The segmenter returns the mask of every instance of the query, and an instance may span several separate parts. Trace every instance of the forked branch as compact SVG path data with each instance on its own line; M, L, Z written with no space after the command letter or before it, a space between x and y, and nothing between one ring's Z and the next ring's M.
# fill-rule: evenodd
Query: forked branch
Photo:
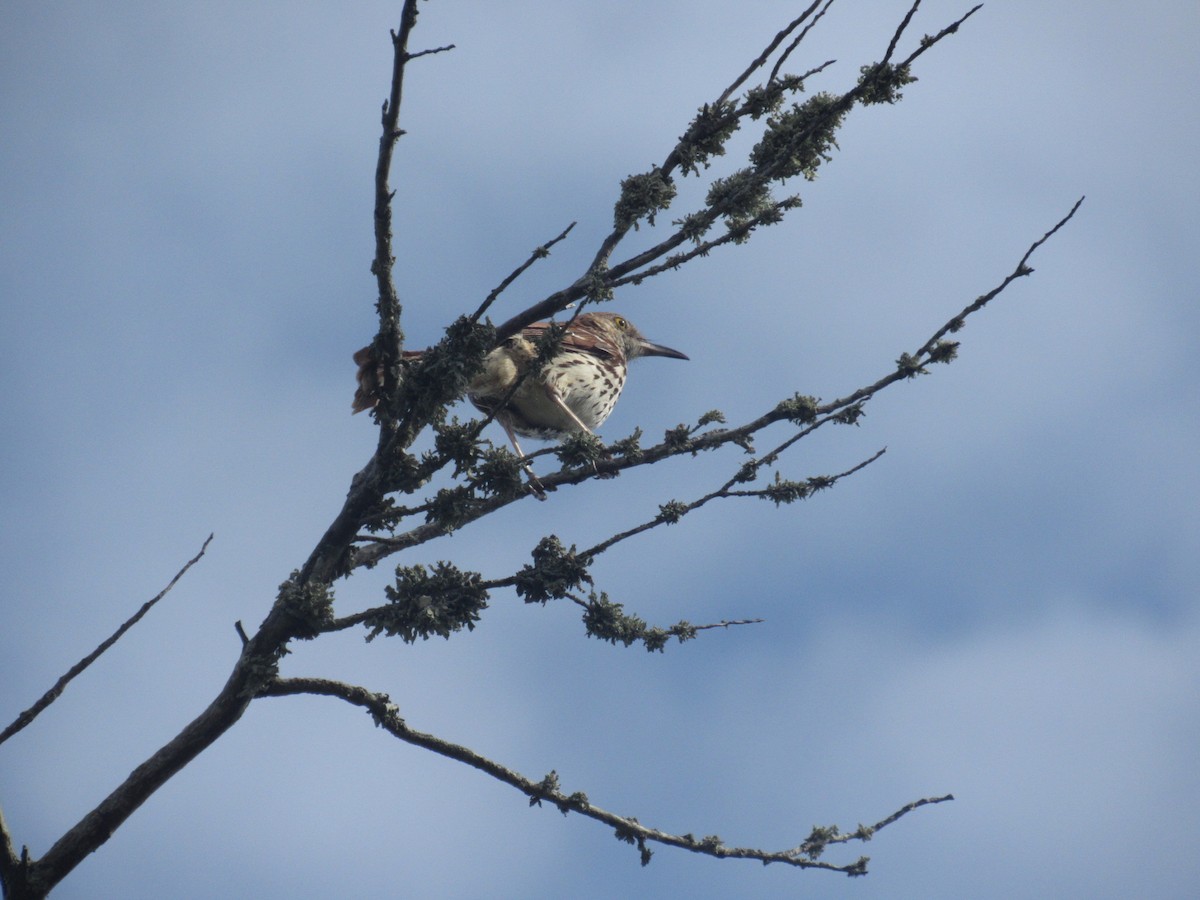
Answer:
M1015 281L1034 272L1028 263L1033 253L1070 221L1084 202L1081 197L1065 216L1027 249L1015 268L1001 282L950 318L914 353L902 353L890 372L842 397L823 402L797 394L738 427L703 430L682 426L669 432L663 442L648 448L636 446L606 458L598 455L581 464L568 466L539 478L546 491L618 474L628 469L654 464L669 457L692 454L732 445L745 447L759 432L778 422L789 421L799 426L797 431L766 455L741 464L733 479L743 481L749 465L756 472L772 464L783 452L824 425L855 422L867 402L889 386L927 372L930 365L954 360L958 344L945 340L946 335L961 330L969 317L979 312ZM355 548L349 563L350 569L373 565L391 555L446 535L528 495L520 492L485 495L466 494L452 524L440 521L431 506L415 507L425 513L426 522L389 537L373 537ZM355 539L361 542L368 537L359 533ZM531 458L553 451L534 453Z
M863 68L858 84L839 95L817 95L801 108L768 119L764 136L752 155L751 165L726 179L714 181L705 207L675 221L676 229L656 244L621 261L612 263L613 253L641 218L653 223L655 215L668 207L675 193L671 179L679 170L685 175L707 165L712 157L724 154L724 144L745 120L762 118L779 109L783 99L804 89L807 76L826 69L827 62L803 76L780 76L778 68L826 9L813 16L819 4L814 2L776 36L760 56L714 101L704 105L662 163L643 175L626 178L612 229L601 243L587 269L574 282L509 318L496 328L496 341L501 342L537 320L549 318L574 303L607 297L616 285L637 282L648 275L646 271L689 241L700 243L712 224L725 217L731 234L714 245L745 237L745 229L778 221L784 208L763 216L772 207L768 185L800 174L812 178L844 116L857 103L890 103L899 97L898 86L912 80L907 73L913 61L954 32L981 7L977 5L934 35L926 35L902 62L890 63L899 41L921 2L915 0L890 40L882 62ZM763 68L785 39L812 16L812 21L783 53L764 84L746 91L739 103L731 99L751 75ZM702 254L678 254L658 269L669 268ZM627 206L636 211L629 214L619 212Z

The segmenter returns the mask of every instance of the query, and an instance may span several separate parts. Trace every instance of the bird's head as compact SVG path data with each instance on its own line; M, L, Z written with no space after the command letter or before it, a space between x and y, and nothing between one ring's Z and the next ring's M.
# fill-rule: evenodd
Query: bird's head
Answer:
M610 341L623 349L626 358L630 360L646 356L657 356L687 360L688 356L679 351L650 341L627 319L619 314L603 312L581 314L575 324L594 328Z

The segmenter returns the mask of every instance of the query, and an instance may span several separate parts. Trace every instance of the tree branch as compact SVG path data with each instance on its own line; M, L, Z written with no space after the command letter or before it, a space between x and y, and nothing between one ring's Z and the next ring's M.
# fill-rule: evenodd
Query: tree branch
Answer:
M540 781L535 781L468 748L410 728L388 696L359 686L322 678L277 678L263 686L260 697L277 697L307 694L337 698L367 711L376 725L402 741L463 763L515 788L529 797L531 806L549 802L565 815L572 812L585 816L613 828L618 839L637 846L644 866L653 855L647 844L654 843L677 847L719 859L752 859L766 864L779 863L796 867L818 869L854 876L866 874L866 856L842 866L817 859L829 844L868 839L879 830L919 807L953 799L951 795L913 801L868 829L863 827L843 835L836 825L816 829L798 846L783 851L767 851L755 848L728 846L716 835L697 839L691 834L673 834L643 825L637 819L616 814L595 806L580 792L565 794L559 788L557 773L552 772Z
M827 0L824 6L784 51L777 60L768 78L768 83L774 82L778 77L783 65L791 54L799 45L811 30L829 10L835 0ZM832 64L831 60L826 65ZM807 12L811 12L811 7Z
M1028 248L1014 270L994 288L974 301L936 330L914 355L902 354L893 371L843 397L823 403L796 396L740 426L695 434L692 428L668 432L666 441L646 449L639 448L619 457L596 457L587 463L538 477L546 491L594 479L611 477L627 469L653 464L669 457L716 449L732 443L742 447L758 432L779 421L792 420L804 427L774 451L775 455L827 423L853 422L861 413L862 405L892 384L925 373L929 364L953 360L957 345L943 340L946 334L960 330L970 316L980 311L1016 280L1034 272L1027 264L1032 254L1070 220L1082 204L1082 197L1065 217ZM451 528L427 513L428 522L402 533L358 546L352 549L348 569L375 565L385 557L445 535L528 495L497 495L473 498ZM555 451L539 451L528 458L536 456Z
M637 271L674 251L698 231L702 231L771 182L792 177L788 168L792 163L787 154L781 154L772 161L752 165L753 175L742 189L729 191L720 201L677 222L682 226L657 244L618 263L610 263L613 252L634 226L636 220L617 221L612 231L603 239L586 271L571 284L555 292L502 323L496 330L496 342L502 342L533 322L553 316L571 304L610 291L616 284L640 280ZM759 117L767 111L764 94L749 91L743 104L732 109L729 98L753 72L761 68L786 36L817 9L816 1L788 25L714 103L705 105L686 133L653 173L666 184L674 170L684 164L686 144L700 161L724 152L723 144L746 116ZM792 136L793 147L826 130L858 102L882 102L869 93L877 88L875 80L866 75L888 72L890 58L920 3L916 0L892 36L882 62L864 68L863 78L853 87L829 101L822 114L814 116L808 128ZM891 71L903 70L934 45L953 33L982 6L978 5L936 34L924 36L917 49ZM785 90L775 79L777 72L773 70L764 89ZM802 88L803 78L795 78L786 88L789 92ZM801 40L824 13L823 9L795 41ZM785 51L784 58L794 49L794 45Z
M889 63L904 32L907 28L920 5L921 0L914 0L912 5L899 25L894 33L883 58L880 64L885 65Z
M392 274L395 260L392 254L392 222L390 172L395 145L403 133L399 126L405 68L410 57L407 51L408 41L418 15L417 0L405 0L402 12L399 32L392 31L393 53L393 65L390 93L382 108L382 128L375 174L374 232L375 250L372 271L376 277L378 293L377 309L380 319L380 336L384 344L398 348L404 337L399 325L400 305Z
M982 308L997 296L1012 282L1019 278L1033 274L1034 270L1026 264L1036 250L1070 221L1086 199L1082 195L1061 220L1030 246L1014 270L996 287L976 299L935 333L930 338L917 352L917 356L927 355L936 343L948 334L960 330L968 316Z
M472 322L478 322L503 291L538 260L548 257L550 248L567 237L570 232L575 226L577 222L571 222L559 235L534 250L528 259L507 276L496 288L492 290L470 318Z
M614 289L630 284L637 285L648 279L668 270L675 270L693 259L706 256L714 249L729 243L737 243L743 241L758 225L774 223L783 213L799 204L799 197L789 197L784 200L775 202L766 210L740 225L728 228L720 237L702 242L690 250L670 256L661 263L623 277L612 275L611 286ZM656 253L655 258L663 254Z
M793 31L807 20L820 4L822 0L815 0L812 4L777 34L762 52L725 90L718 98L714 105L725 104L753 73L766 64L770 57L779 46ZM780 60L784 59L810 29L813 22L795 41ZM768 81L773 81L776 73L774 70ZM817 20L824 13L823 9Z
M400 354L405 335L401 325L401 307L393 275L395 260L392 251L392 201L395 195L390 186L390 177L395 145L404 132L399 125L405 71L408 63L414 59L451 50L453 45L412 53L408 52L408 43L419 13L417 0L404 0L399 31L392 31L393 59L390 93L382 108L382 128L374 180L374 227L375 251L371 269L376 278L378 296L376 305L380 326L373 343L381 374L381 388L385 396L395 396L400 381ZM375 412L381 424L379 443L381 449L393 438L396 426L389 406L382 405Z
M23 851L21 855L17 853L7 821L0 807L0 888L3 892L3 896L7 898L14 893L14 889L24 881L24 874L23 870L27 862L27 852Z
M0 745L30 724L36 717L62 694L68 684L94 662L155 606L175 585L191 567L201 559L213 537L210 533L197 554L184 565L161 591L147 602L132 616L123 623L116 631L70 669L34 704L19 715L0 735Z
M624 532L619 533L583 551L581 555L593 558L606 551L618 543L663 524L674 524L685 515L715 499L741 497L764 497L774 499L770 488L754 490L734 490L733 486L743 480L740 473L724 483L721 487L687 504L672 503L661 507L660 515ZM790 499L802 499L815 491L831 487L842 479L854 474L880 458L886 450L881 449L873 455L841 473L831 476L820 476L808 479L807 491ZM786 447L782 445L767 456L778 456ZM780 491L775 495L781 497L775 503L785 502ZM792 441L802 436L803 432L793 437ZM767 464L765 459L759 464Z

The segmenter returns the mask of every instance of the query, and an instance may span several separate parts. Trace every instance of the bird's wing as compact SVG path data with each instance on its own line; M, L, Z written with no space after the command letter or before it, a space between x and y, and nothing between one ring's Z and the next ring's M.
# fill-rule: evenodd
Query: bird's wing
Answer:
M609 341L602 335L589 328L571 328L561 337L561 345L563 349L580 351L608 359L614 358L617 354ZM547 321L532 323L522 330L522 336L531 341L535 341L547 331L552 323Z

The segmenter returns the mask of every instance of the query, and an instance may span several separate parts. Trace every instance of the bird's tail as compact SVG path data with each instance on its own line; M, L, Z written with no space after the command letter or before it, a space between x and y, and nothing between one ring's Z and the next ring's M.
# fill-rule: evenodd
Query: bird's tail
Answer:
M352 414L375 408L379 402L384 381L384 370L374 345L368 345L354 353L353 359L358 367L356 375L357 387L352 403ZM402 360L415 361L423 355L424 351L401 351Z

